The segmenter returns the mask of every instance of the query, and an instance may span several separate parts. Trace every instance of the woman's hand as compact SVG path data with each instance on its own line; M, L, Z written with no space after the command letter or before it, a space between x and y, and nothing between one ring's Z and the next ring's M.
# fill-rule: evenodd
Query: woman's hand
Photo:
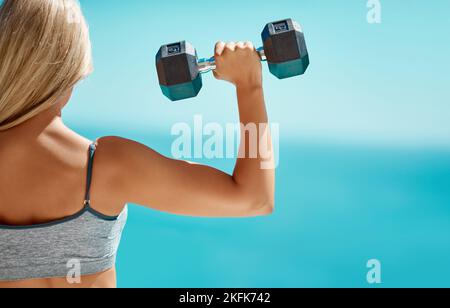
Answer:
M238 89L257 88L262 87L262 67L260 58L254 46L251 42L240 42L236 43L232 42L229 43L219 42L216 44L215 51L216 69L214 72L214 76L218 79L228 81L235 85Z

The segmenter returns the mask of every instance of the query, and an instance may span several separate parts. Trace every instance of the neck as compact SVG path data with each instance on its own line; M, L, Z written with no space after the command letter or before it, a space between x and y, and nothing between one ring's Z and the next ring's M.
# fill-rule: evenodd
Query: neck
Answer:
M65 127L62 121L61 114L62 109L68 102L72 94L73 88L71 88L64 92L64 93L56 103L48 109L29 120L17 126L3 132L0 132L0 144L10 138L17 142L23 141L28 142L36 139L45 132L51 132Z
M0 133L0 142L12 138L16 141L22 142L23 141L28 142L32 140L36 140L39 136L46 132L50 132L57 128L64 126L61 116L61 109L56 105L43 112L31 119L23 123L22 124Z

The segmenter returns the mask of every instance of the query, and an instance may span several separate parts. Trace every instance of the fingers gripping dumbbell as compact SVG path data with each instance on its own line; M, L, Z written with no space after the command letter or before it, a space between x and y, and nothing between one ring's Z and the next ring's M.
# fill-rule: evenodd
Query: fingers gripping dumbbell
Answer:
M199 60L195 49L189 42L184 41L161 46L156 56L156 63L159 81L160 86L164 95L173 101L181 100L197 96L202 87L202 79L201 75L215 69L216 66L214 57ZM291 19L287 19L281 21L270 23L266 25L261 35L263 43L263 47L256 49L262 61L267 61L271 73L280 79L288 78L301 75L305 73L309 65L309 57L303 32L299 24Z

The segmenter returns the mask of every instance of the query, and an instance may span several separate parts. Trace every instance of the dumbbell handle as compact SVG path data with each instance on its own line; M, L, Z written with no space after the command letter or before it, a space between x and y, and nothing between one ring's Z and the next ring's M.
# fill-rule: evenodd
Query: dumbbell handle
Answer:
M204 74L216 69L216 64L215 59L216 58L212 57L211 58L207 58L199 59L198 62L198 68L200 73ZM261 61L265 61L267 60L263 47L261 47L256 50L258 53L261 59Z

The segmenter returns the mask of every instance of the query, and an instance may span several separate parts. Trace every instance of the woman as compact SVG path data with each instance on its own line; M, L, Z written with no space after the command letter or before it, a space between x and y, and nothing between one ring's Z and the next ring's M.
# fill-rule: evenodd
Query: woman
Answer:
M91 72L91 54L88 30L80 9L74 0L4 0L0 12L0 287L116 287L115 262L121 234L127 218L127 203L139 204L154 209L178 215L205 217L246 217L272 214L274 201L274 170L262 169L263 158L239 158L232 176L209 167L166 158L143 145L118 137L99 138L95 143L80 136L65 126L61 118L61 111L70 99L74 86ZM251 123L264 124L268 122L264 103L260 59L251 43L220 43L216 45L215 53L217 60L216 78L228 81L236 86L241 122L246 125ZM241 150L243 154L250 142L242 137Z

